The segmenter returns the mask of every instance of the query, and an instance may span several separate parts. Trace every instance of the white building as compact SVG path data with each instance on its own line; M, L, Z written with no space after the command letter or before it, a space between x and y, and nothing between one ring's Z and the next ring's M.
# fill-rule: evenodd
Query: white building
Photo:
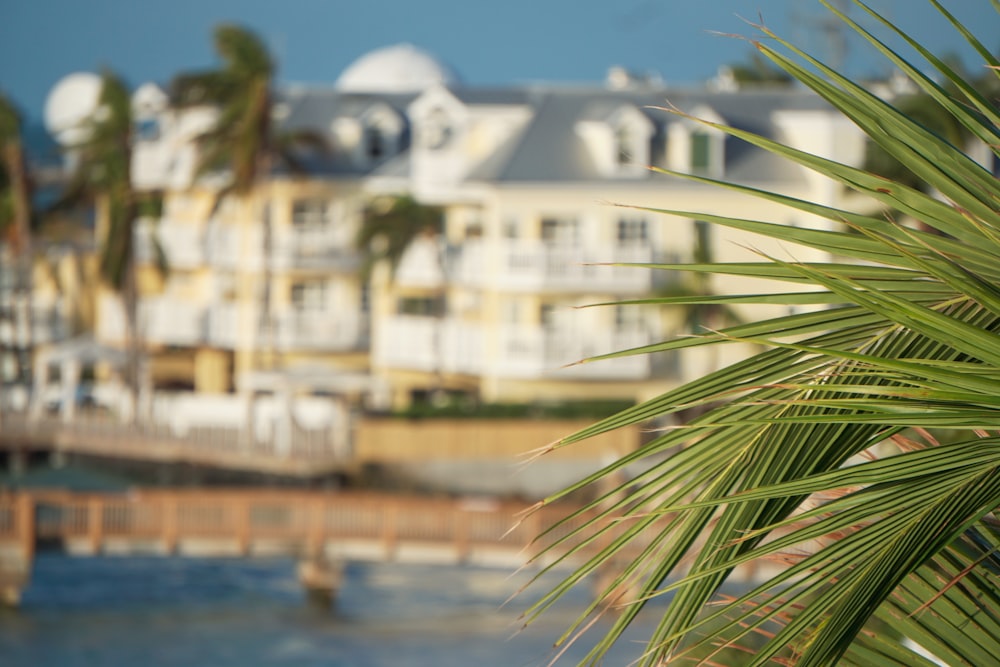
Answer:
M396 405L437 389L464 392L490 403L602 398L641 399L700 373L724 360L652 354L565 367L587 356L650 344L680 332L678 313L643 305L579 309L575 306L648 297L677 284L677 273L606 265L621 262L670 262L690 260L698 243L708 244L717 261L751 258L750 246L770 254L788 251L735 232L723 233L691 218L663 216L645 209L666 208L758 219L799 226L825 224L793 210L700 182L655 174L648 166L715 178L829 205L839 204L839 186L692 119L696 117L753 131L809 152L851 163L859 163L864 145L861 133L814 95L798 89L674 89L615 69L604 84L568 86L540 84L491 88L464 85L451 69L417 48L403 44L364 55L329 87L289 86L281 90L273 115L281 129L309 128L325 135L332 153L300 156L307 172L276 171L248 200L228 200L214 213L211 204L219 179L193 179L197 157L194 138L214 120L212 108L173 110L163 92L145 85L135 96L142 115L134 169L136 184L165 191L163 219L148 222L165 249L171 272L163 284L149 277L141 307L140 336L154 355L154 377L162 384L174 383L205 391L231 391L268 349L269 363L329 368L331 373L367 371L389 385ZM445 234L414 242L394 274L377 270L370 285L361 284L354 239L366 208L376 197L406 195L444 210ZM122 341L123 319L112 295L104 295L98 336L105 341ZM716 291L751 291L752 285L715 281ZM798 260L825 259L796 250Z

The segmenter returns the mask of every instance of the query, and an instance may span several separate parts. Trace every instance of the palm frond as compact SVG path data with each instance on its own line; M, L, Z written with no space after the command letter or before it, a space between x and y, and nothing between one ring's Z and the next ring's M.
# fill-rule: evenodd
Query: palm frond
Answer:
M756 44L761 54L851 119L879 147L918 179L911 186L804 152L743 130L692 119L834 180L921 224L915 229L889 219L696 176L664 172L801 211L833 224L814 229L684 210L656 211L762 236L828 254L832 261L802 262L759 254L758 261L718 264L702 259L687 265L643 265L651 270L682 270L694 275L726 274L770 280L776 289L753 295L665 294L631 302L667 305L796 304L815 310L726 328L586 360L712 345L754 342L762 352L606 419L551 446L555 450L606 431L655 419L669 421L693 406L712 406L695 418L668 428L643 447L546 500L546 505L589 488L596 499L539 536L540 559L555 565L576 563L573 572L526 613L529 623L574 587L602 579L599 595L558 642L573 641L601 615L612 619L584 663L596 665L639 617L655 619L641 664L843 664L932 665L924 653L951 664L987 664L1000 653L997 509L1000 498L1000 301L1000 190L995 177L961 150L967 137L998 150L997 107L949 66L858 0L856 4L916 49L948 84L947 88L827 2L836 16L911 78L962 133L943 136L766 29L772 45ZM721 596L736 569L767 561L782 567L734 597ZM995 58L935 0L929 0L993 67ZM623 483L614 481L637 467L642 471ZM922 446L907 434L928 434Z

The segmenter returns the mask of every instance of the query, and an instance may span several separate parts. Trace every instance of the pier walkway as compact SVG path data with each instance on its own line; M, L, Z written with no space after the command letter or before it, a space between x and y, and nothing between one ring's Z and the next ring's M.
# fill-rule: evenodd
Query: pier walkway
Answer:
M279 448L271 440L250 437L234 428L196 428L179 437L165 427L153 424L131 424L122 422L105 415L77 415L71 421L50 416L32 417L25 413L6 412L0 422L0 450L16 454L33 451L43 451L162 463L183 463L235 470L248 470L261 473L299 477L314 477L342 470L351 463L352 457L348 447L327 430L294 429L289 447Z

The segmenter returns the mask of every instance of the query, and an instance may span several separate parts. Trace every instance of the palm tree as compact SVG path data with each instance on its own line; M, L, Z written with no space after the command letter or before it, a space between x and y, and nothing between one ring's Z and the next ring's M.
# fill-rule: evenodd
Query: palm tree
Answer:
M734 63L729 66L729 71L734 81L738 84L746 86L791 86L794 82L794 78L779 68L775 67L772 63L756 51L752 51L745 62Z
M362 223L356 238L356 245L363 257L361 272L363 278L367 279L378 262L387 261L391 270L395 270L406 251L415 240L423 235L437 235L443 232L443 213L440 208L421 204L408 194L397 197L378 199L372 202L364 211Z
M33 314L31 305L32 283L32 236L31 231L32 213L31 186L25 154L21 138L21 116L15 105L5 96L0 93L0 225L15 257L15 282L13 295L15 303L24 306L16 310L25 318L24 325L28 338L18 354L18 379L26 382L31 376L29 367L33 344Z
M137 418L139 383L139 355L137 331L138 301L134 258L134 225L140 197L133 189L131 178L132 140L132 116L130 91L125 81L111 70L102 72L102 83L97 107L86 123L82 141L68 149L73 153L75 166L66 189L51 209L58 210L88 202L96 206L98 211L98 265L101 282L121 298L125 317L125 335L129 361L126 375L133 402L133 419Z
M712 126L831 178L929 226L933 232L896 225L888 219L723 183L714 183L849 226L851 230L793 228L768 222L683 211L661 211L822 250L845 261L802 263L766 257L757 262L716 265L716 272L770 278L780 290L755 296L761 304L812 304L816 309L621 353L628 354L748 341L765 346L761 352L596 424L557 443L558 448L609 430L705 404L720 404L545 502L550 503L645 461L646 470L550 530L542 538L553 564L579 555L572 573L528 611L529 622L591 573L610 583L559 642L566 643L607 614L606 633L583 662L596 665L635 620L648 617L654 623L641 664L935 665L925 652L950 665L994 664L1000 652L1000 522L1000 290L1000 188L995 177L945 139L763 27L775 45L757 44L761 53L830 103L939 194L933 197L918 189L733 128ZM907 41L960 96L949 91L828 2L823 3L842 21L889 59L996 156L1000 146L1000 115L994 102L886 19L854 0L882 29ZM778 570L731 597L722 595L737 566L767 561ZM1000 62L936 0L929 0L995 71ZM781 292L782 284L812 285L812 292Z
M682 329L685 334L693 334L716 331L725 327L741 324L743 320L737 311L722 297L717 297L712 285L712 268L715 264L713 245L711 238L712 227L705 221L697 220L692 222L694 230L690 264L672 267L683 272L674 280L667 281L659 291L655 302L670 311L679 311ZM718 348L710 348L706 356L706 374L717 370L719 365Z
M444 217L442 208L421 203L409 195L377 198L366 207L355 243L362 257L360 272L361 279L372 288L380 281L371 281L374 268L381 263L386 264L389 272L386 280L390 283L395 280L395 272L407 250L421 237L429 237L436 242L444 230ZM434 357L434 370L433 391L439 391L443 383L443 351L442 320L446 314L445 291L448 285L441 285L434 293L429 312L421 313L438 319L434 324L431 344ZM442 276L446 275L446 258L438 251L436 258L438 270ZM375 288L390 288L384 282Z
M276 66L265 43L249 28L223 23L214 30L214 47L223 64L220 70L182 75L174 81L175 96L181 106L209 104L218 108L218 116L212 128L199 137L200 159L198 175L224 170L229 176L228 184L218 192L213 213L224 198L232 194L251 204L255 189L280 161L295 171L303 169L295 151L301 148L324 151L328 145L318 132L306 130L276 134L272 122L273 91L272 84ZM273 328L271 321L271 254L273 229L265 205L254 215L262 221L263 282L258 331L258 338L266 340L272 359L274 351ZM264 348L258 344L255 351L263 357Z

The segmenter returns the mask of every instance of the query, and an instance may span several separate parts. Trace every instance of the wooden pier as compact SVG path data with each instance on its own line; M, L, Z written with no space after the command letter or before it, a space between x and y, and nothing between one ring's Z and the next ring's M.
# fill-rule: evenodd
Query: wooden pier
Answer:
M339 565L348 561L385 561L495 565L514 568L529 559L528 547L543 528L564 515L566 509L544 508L518 524L517 518L527 504L486 500L445 499L369 494L256 490L146 490L121 494L83 494L64 492L24 492L0 495L0 595L5 603L16 605L29 582L34 555L40 546L57 546L74 555L176 554L194 557L292 555L300 560L299 576L307 590L321 598L335 595Z

